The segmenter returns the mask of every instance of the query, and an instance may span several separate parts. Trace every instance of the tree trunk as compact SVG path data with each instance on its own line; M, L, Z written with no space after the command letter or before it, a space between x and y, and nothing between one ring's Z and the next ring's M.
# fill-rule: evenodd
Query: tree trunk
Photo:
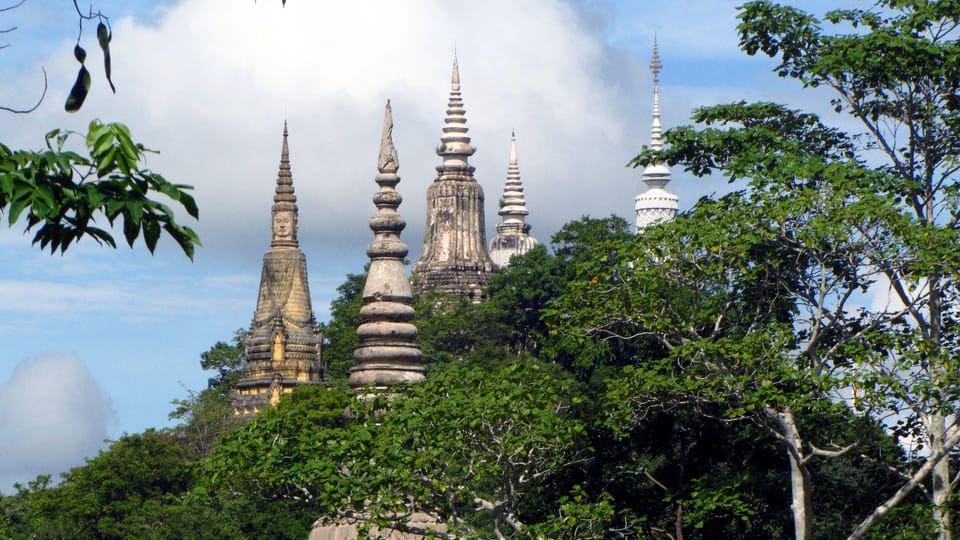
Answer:
M952 536L951 529L951 516L949 506L952 490L950 485L951 479L949 458L939 459L931 474L933 508L932 513L933 520L936 524L939 540L951 540ZM935 450L944 445L945 427L945 420L940 412L934 412L931 416L928 428L931 449Z
M767 413L775 418L779 429L779 433L786 447L790 468L791 504L796 540L810 540L812 536L811 489L810 474L803 459L802 442L793 413L789 409L781 411L775 411L767 408Z

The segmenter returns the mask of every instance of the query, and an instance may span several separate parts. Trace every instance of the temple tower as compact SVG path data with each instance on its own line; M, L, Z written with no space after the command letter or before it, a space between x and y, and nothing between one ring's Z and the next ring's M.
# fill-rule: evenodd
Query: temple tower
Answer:
M640 233L646 228L658 222L669 221L675 218L679 207L678 196L664 189L671 179L671 173L666 164L657 163L648 165L644 170L642 175L644 182L648 185L648 190L636 196L636 232ZM654 89L653 96L653 116L650 148L660 151L663 147L660 114L659 87L659 76L662 65L660 61L657 41L654 37L653 55L650 67L653 74Z
M518 165L517 148L515 133L511 133L511 142L510 157L503 195L500 207L499 214L503 221L496 226L496 233L490 244L490 256L496 266L502 268L509 265L510 259L513 255L522 255L538 244L537 240L529 234L531 226L525 222L525 218L529 213L527 209Z
M282 394L291 392L296 385L320 383L325 377L321 361L321 340L311 305L305 256L299 247L297 236L298 209L292 181L287 139L288 133L285 121L280 163L272 211L272 243L263 258L262 273L256 311L243 343L244 351L242 374L233 395L234 415L251 416L277 402Z
M438 176L427 190L427 213L424 252L413 268L416 279L416 290L436 289L468 296L479 302L494 268L493 263L488 253L485 236L484 192L473 176L475 168L469 164L468 158L475 153L475 148L471 146L461 94L457 60L455 55L452 73L452 84L442 137L436 153L444 160L436 168Z
M362 296L364 304L360 311L362 323L357 330L359 344L353 352L358 365L351 369L349 383L352 388L373 387L380 391L398 383L418 382L424 379L424 369L419 366L421 352L416 342L417 328L410 322L414 315L412 304L412 291L404 263L409 247L399 239L406 222L397 210L403 198L395 188L401 179L397 174L399 165L397 153L392 140L393 121L390 101L386 103L384 124L378 161L378 175L374 178L380 189L373 195L373 201L379 212L370 219L369 226L376 236L366 249L371 261Z
M417 328L410 322L414 314L411 286L403 263L409 248L398 238L405 225L405 219L396 211L403 199L395 187L400 182L398 156L392 140L393 120L389 99L385 109L385 116L378 161L378 175L374 178L380 189L373 195L373 201L378 210L368 223L375 236L366 251L371 261L363 292L363 306L360 312L362 322L357 330L360 343L353 352L358 365L351 369L349 385L356 390L382 392L397 384L418 382L424 380L424 369L419 366L421 351L416 344ZM363 510L353 518L340 518L331 523L315 522L308 540L353 540L360 538L411 540L452 538L447 534L447 526L436 518L418 510L406 516L406 527L428 533L410 532L374 525L362 534Z

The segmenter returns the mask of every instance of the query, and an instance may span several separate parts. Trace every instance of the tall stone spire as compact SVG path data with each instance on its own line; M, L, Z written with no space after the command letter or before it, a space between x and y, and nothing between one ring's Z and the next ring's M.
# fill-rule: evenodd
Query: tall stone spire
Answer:
M639 233L654 223L671 220L676 216L679 206L677 196L664 189L671 179L671 173L666 164L658 163L646 166L642 175L648 189L636 197L636 231ZM659 79L662 66L660 61L658 45L655 36L653 50L653 55L650 67L653 74L654 89L653 96L653 115L650 148L657 150L663 149L659 87Z
M443 163L435 168L439 174L427 191L427 213L424 252L413 268L416 278L415 287L419 290L436 289L471 297L476 301L480 300L494 267L486 246L483 190L473 177L474 169L467 160L475 151L470 142L460 89L460 78L457 59L455 54L451 80L451 89L443 131L437 152Z
M395 384L421 381L424 377L424 369L419 366L421 352L416 342L417 328L410 322L414 315L411 286L405 270L404 259L408 252L407 245L400 240L400 234L407 224L397 210L403 198L395 188L401 179L397 174L399 162L392 138L393 123L391 104L387 100L378 164L379 174L374 178L380 189L373 195L373 201L379 212L370 219L370 227L376 236L366 249L371 261L363 293L363 306L360 312L362 323L357 330L360 344L354 349L354 357L358 364L350 370L349 384L354 388L373 387L381 390Z
M250 328L244 338L244 358L241 378L233 394L234 415L252 416L278 400L280 395L291 392L296 385L322 382L324 375L321 359L321 340L311 305L305 257L299 247L297 236L298 210L289 159L287 126L285 121L280 163L272 209L272 239L270 247L263 257L262 273L256 310Z
M538 244L537 240L529 234L531 226L525 222L525 218L529 213L527 209L518 164L516 134L512 133L509 165L499 212L502 222L496 226L496 234L490 243L490 255L494 263L501 268L508 266L510 259L513 255L522 255Z

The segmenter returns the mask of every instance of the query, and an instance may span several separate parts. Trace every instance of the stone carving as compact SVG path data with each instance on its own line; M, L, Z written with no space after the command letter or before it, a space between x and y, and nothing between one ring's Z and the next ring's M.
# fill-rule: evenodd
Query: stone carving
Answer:
M290 167L286 125L285 123L280 165L272 210L272 227L273 237L270 249L264 254L257 306L250 328L244 339L244 358L241 378L233 394L234 415L247 416L254 415L279 400L280 395L291 392L296 385L321 383L324 375L321 359L321 340L311 305L305 256L300 249L297 238L298 211Z

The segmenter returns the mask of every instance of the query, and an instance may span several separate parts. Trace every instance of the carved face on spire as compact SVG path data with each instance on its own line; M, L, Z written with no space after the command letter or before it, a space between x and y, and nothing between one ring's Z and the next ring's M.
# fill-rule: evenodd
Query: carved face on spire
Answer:
M285 240L292 239L296 226L296 221L294 213L291 211L284 210L275 212L273 218L273 236L275 240Z

